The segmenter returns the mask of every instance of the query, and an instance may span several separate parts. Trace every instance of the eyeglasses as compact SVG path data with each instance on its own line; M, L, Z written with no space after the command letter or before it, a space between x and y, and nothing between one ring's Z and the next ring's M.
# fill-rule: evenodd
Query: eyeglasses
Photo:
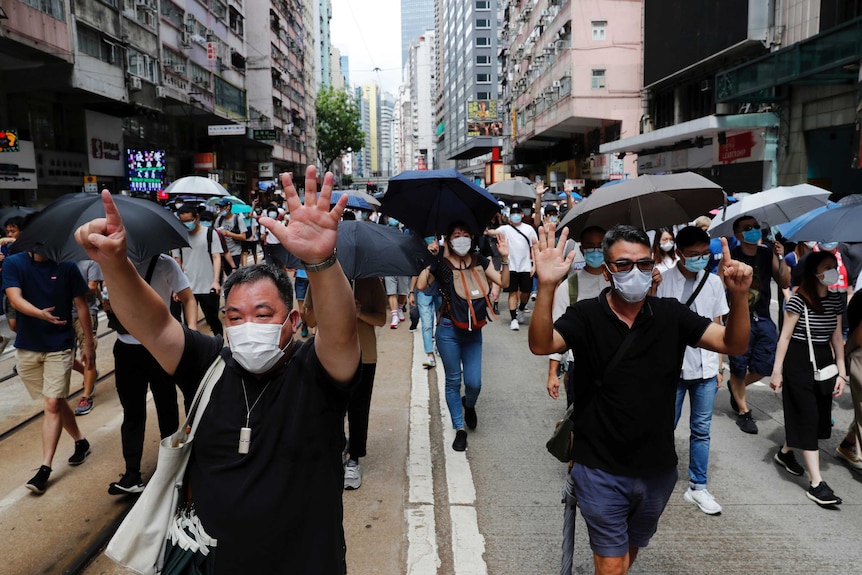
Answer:
M652 271L655 266L655 260L651 259L643 259L635 262L628 260L620 260L608 263L609 266L613 266L616 268L616 272L628 272L632 270L634 266L637 266L638 270L645 272Z
M712 254L711 253L708 249L707 251L700 253L683 253L682 255L686 258L708 257Z
M747 232L753 230L760 230L761 228L759 224L749 224L744 226L743 226L741 230L743 232Z

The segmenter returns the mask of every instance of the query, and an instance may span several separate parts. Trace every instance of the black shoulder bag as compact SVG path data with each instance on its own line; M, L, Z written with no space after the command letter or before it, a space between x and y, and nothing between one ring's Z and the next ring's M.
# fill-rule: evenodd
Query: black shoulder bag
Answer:
M551 437L546 443L546 449L560 461L566 463L570 461L573 447L573 425L574 401L568 408L563 419L557 421ZM603 377L613 371L634 340L635 330L631 328L605 369ZM595 379L595 386L600 388L603 384L603 379Z

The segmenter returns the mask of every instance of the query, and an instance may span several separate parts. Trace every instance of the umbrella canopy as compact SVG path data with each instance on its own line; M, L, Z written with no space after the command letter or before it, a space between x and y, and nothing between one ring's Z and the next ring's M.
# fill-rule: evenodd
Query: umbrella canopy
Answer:
M493 184L486 190L495 197L506 200L518 200L522 199L531 200L535 199L536 193L534 189L529 185L517 179L511 179Z
M30 214L39 211L34 208L18 206L14 206L0 209L0 226L5 226L6 221L11 218L16 216L25 217Z
M186 176L178 179L169 185L164 191L168 194L184 194L200 196L228 196L227 190L217 182L208 178L199 176Z
M629 224L646 230L650 230L690 221L725 203L725 194L719 185L695 173L686 172L678 174L658 175L646 175L633 179L620 181L612 186L599 188L567 213L560 225L569 227L571 236L577 238L583 229L593 225L608 229L618 224Z
M246 205L245 201L233 195L228 195L226 194L222 196L217 196L209 198L206 202L208 205L213 206L217 205L221 200L225 199L230 201L234 205Z
M424 236L438 235L446 232L449 225L457 221L464 221L471 229L474 234L480 233L500 209L496 199L484 189L469 180L455 169L439 170L406 171L391 179L382 202L381 210L388 215L395 217L413 230Z
M348 198L347 207L349 208L373 211L375 207L380 205L380 202L368 194L369 198L365 198L361 196L340 191L333 191L331 198L331 205L337 203L341 196L346 195ZM374 204L371 203L373 200Z
M786 223L815 209L827 205L830 192L821 188L808 184L801 184L793 186L782 186L756 193L747 195L731 206L726 207L716 215L708 231L711 237L733 236L733 222L743 215L753 217L759 222L774 225Z
M349 196L353 196L361 198L374 208L380 207L381 203L378 198L378 194L370 194L362 190L358 190L346 189L344 190L336 190L332 193L343 193ZM379 196L382 197L382 194Z
M835 242L862 242L862 203L853 203L848 205L826 210L815 216L793 233L787 237L795 242L804 241Z
M840 207L841 204L834 202L828 202L828 204L815 209L788 222L776 225L775 228L780 232L783 237L788 238L795 234L798 230L815 217L829 209L834 209Z
M63 196L40 212L27 226L10 248L10 252L37 251L55 262L88 260L87 254L74 238L74 233L79 226L93 219L106 217L100 194L78 193ZM157 204L148 200L119 195L112 197L122 218L126 232L129 256L133 261L140 262L175 248L188 246L188 233L182 223L169 211Z

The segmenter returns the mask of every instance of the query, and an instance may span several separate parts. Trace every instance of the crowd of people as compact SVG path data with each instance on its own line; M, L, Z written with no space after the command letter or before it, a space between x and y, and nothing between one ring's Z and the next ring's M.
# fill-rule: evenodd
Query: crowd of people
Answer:
M107 489L113 495L137 494L146 488L142 472L147 390L152 392L162 439L179 426L178 388L186 409L208 367L221 355L227 363L201 421L187 475L201 522L219 541L218 572L277 572L288 563L292 573L346 573L341 491L361 488L377 359L377 328L397 329L409 318L411 331L421 329L425 369L442 368L446 402L455 436L451 449L463 453L479 421L484 326L499 313L502 292L510 331L528 323L529 350L548 359L547 394L574 407L569 487L587 524L597 573L625 573L655 531L678 478L674 434L689 396L689 483L682 499L709 515L723 511L708 487L710 428L717 389L727 383L741 432L758 433L745 387L766 378L783 400L786 440L775 448L774 461L792 475L808 474L807 498L824 507L842 503L820 474L818 441L831 436L833 399L851 387L856 418L835 453L851 467L862 470L862 296L852 297L862 277L848 245L819 243L794 245L769 240L756 219L742 216L733 223L733 238L709 238L709 216L661 230L587 227L572 239L556 229L562 212L574 206L571 193L561 202L543 203L544 187L539 184L535 201L504 205L487 228L478 230L467 221L452 221L440 235L423 238L431 264L412 275L347 281L335 251L339 220L358 218L401 229L406 226L390 216L346 211L347 195L331 203L332 175L322 179L309 167L303 204L290 175L284 175L285 204L254 205L247 216L234 212L229 198L215 202L216 211L178 200L171 208L188 231L189 246L142 261L129 261L123 221L107 191L102 195L106 216L81 226L75 237L91 259L75 263L51 261L37 250L6 256L6 249L28 222L10 219L0 249L7 318L15 336L17 372L32 398L43 400L42 466L25 487L37 495L46 491L62 429L76 441L69 465L83 464L92 449L76 421L94 409L96 327L101 308L118 336L113 350L117 391L124 412L121 432L124 472ZM67 400L73 368L83 373L84 390L74 411ZM772 320L772 295L780 298L779 326ZM197 332L199 310L213 335Z

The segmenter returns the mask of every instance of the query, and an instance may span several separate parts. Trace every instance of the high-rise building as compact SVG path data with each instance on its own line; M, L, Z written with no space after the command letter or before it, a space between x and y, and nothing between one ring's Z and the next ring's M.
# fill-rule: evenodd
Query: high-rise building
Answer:
M434 133L435 121L433 101L436 93L435 68L435 35L433 30L426 30L423 34L415 39L410 45L407 62L404 67L402 88L400 92L400 123L401 131L399 157L402 170L432 169L436 166L434 150Z
M380 176L387 178L391 177L397 174L396 165L396 138L395 134L397 127L394 123L396 119L395 116L396 100L394 96L387 92L383 92L380 104Z
M380 177L380 117L381 95L379 87L373 83L368 83L356 89L360 110L361 128L365 135L365 142L363 148L357 155L356 174L361 178Z
M434 29L435 21L435 0L401 0L401 41L402 67L406 64L410 44L427 30ZM468 4L462 1L461 4Z
M346 86L350 86L349 61L349 55L340 55L340 65L341 71L344 77L344 82Z
M320 59L317 67L320 71L320 86L328 86L332 85L332 61L331 52L333 48L331 44L330 22L332 17L332 9L331 0L319 0L319 5L320 37L318 42Z

